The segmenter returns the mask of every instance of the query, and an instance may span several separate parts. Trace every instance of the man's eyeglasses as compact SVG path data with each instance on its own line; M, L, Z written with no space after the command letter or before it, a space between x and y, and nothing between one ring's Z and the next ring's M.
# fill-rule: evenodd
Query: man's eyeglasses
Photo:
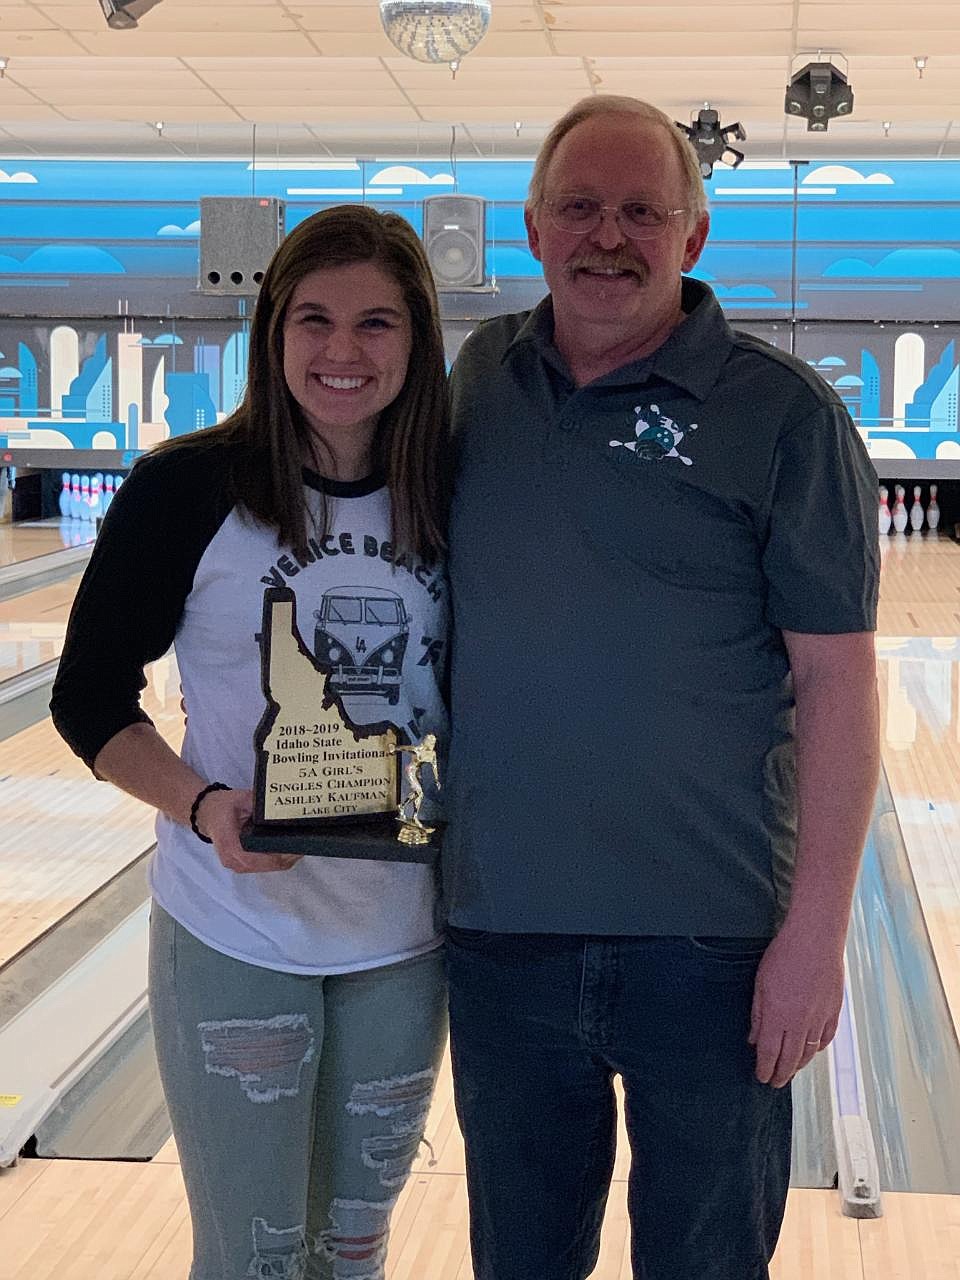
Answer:
M638 240L655 238L663 232L672 216L687 213L686 209L670 209L654 201L632 200L615 205L606 205L597 198L571 193L564 193L543 201L551 221L560 230L573 234L588 234L600 225L604 214L609 213L614 216L623 234L632 239Z

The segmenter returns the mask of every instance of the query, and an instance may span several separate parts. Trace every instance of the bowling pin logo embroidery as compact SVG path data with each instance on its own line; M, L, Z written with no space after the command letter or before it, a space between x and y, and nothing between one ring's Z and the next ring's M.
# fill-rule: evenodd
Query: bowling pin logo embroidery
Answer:
M634 440L609 440L610 449L623 448L633 453L637 459L647 461L659 461L666 458L676 458L685 466L692 466L692 459L680 453L677 447L689 432L697 430L699 424L693 423L684 428L666 414L661 414L658 405L652 404L647 412L643 406L635 406L634 411L637 416ZM655 417L655 421L649 421L644 416L645 411Z

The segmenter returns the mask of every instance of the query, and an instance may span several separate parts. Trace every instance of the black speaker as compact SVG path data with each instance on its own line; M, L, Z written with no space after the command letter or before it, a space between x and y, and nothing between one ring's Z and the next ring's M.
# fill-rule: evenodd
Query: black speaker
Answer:
M258 292L266 267L285 234L285 202L274 197L207 197L200 200L201 219L199 292L206 294L236 296L254 295Z
M426 197L423 201L423 240L438 290L452 290L483 285L485 280L485 202L482 197L459 195Z

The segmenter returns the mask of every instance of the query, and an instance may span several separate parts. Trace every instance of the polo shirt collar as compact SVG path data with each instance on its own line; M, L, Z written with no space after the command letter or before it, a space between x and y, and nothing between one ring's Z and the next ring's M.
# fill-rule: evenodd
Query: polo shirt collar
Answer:
M687 318L674 329L663 344L650 355L629 363L596 380L591 386L613 386L647 381L653 377L671 382L701 401L706 399L716 382L733 346L733 333L714 294L708 285L691 277L684 277L682 283L682 306ZM530 313L504 353L504 360L523 347L532 347L542 359L570 379L569 369L553 342L554 323L552 297L548 295Z

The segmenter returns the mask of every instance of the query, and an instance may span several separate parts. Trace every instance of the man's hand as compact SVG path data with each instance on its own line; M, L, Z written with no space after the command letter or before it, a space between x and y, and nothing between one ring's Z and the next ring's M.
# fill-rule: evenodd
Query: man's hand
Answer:
M197 816L197 823L201 831L210 837L221 863L228 869L241 874L288 870L300 860L301 855L260 853L245 850L240 843L239 832L252 813L252 792L245 790L212 791L202 800Z
M756 1049L756 1075L758 1080L778 1088L786 1085L802 1067L831 1042L836 1032L843 996L844 981L843 948L824 944L823 938L810 931L805 934L790 933L786 926L771 943L763 957L756 978L749 1041Z

